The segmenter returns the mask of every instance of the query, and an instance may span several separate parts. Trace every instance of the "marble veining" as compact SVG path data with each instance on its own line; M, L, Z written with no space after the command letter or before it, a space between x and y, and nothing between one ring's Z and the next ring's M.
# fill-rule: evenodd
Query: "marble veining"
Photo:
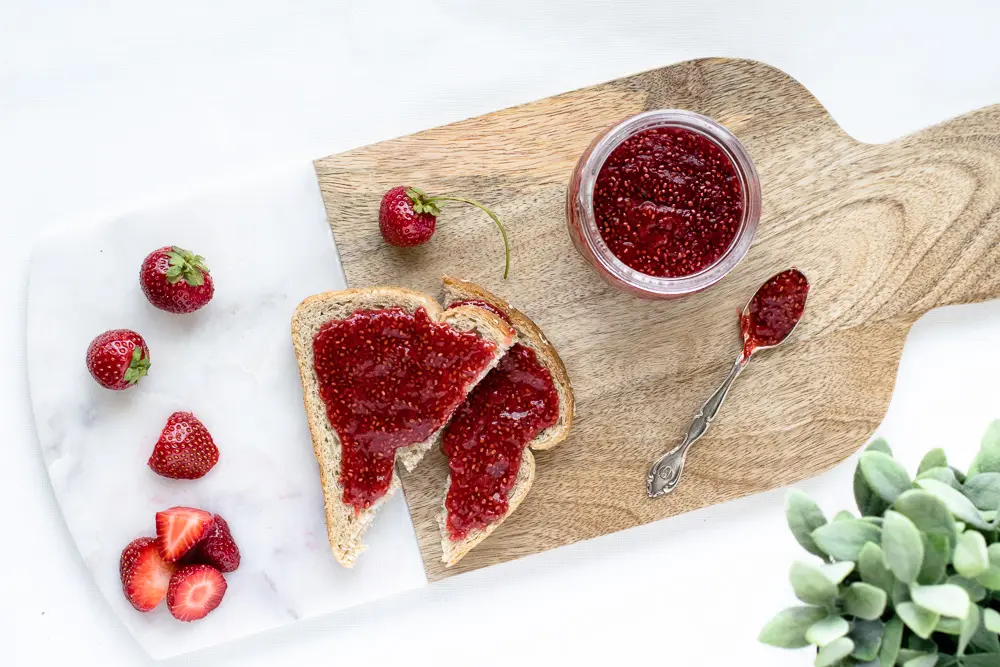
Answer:
M152 657L165 658L427 584L413 528L401 493L383 508L367 540L370 548L349 571L334 561L327 542L319 478L301 402L301 392L289 329L291 313L302 297L345 286L312 168L308 166L260 183L69 230L45 239L36 247L31 266L27 327L30 389L39 442L57 499L82 557L112 609ZM136 612L122 596L118 572L119 552L134 537L154 534L154 512L175 505L198 506L225 516L244 555L240 570L227 576L229 589L221 607L202 621L188 624L174 621L163 604L147 615ZM189 315L170 315L149 305L138 286L139 266L149 250L175 243L206 256L216 284L215 298L206 308ZM159 478L145 464L169 413L191 409L208 427L222 452L219 464L202 480L182 481ZM126 326L142 333L150 347L151 372L136 388L123 392L104 391L89 377L84 362L86 346L102 330Z

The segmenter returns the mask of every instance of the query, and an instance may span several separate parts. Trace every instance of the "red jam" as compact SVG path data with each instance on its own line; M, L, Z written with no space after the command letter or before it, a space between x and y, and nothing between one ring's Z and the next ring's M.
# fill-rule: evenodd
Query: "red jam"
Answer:
M697 273L718 261L734 241L742 221L744 209L744 193L735 165L720 146L701 134L681 127L658 127L640 131L624 141L612 151L601 168L594 187L593 208L598 231L611 252L629 267L644 274L660 277L680 277Z
M442 450L449 459L451 483L445 502L448 513L447 525L450 538L457 541L465 538L471 531L481 529L503 517L508 508L508 495L516 479L525 446L541 432L558 421L559 397L550 373L538 360L534 350L516 343L492 371L477 386L466 401L456 412L443 437Z
M513 324L506 313L484 300L474 299L467 299L465 300L460 300L449 304L448 308L452 308L465 305L471 305L488 311L496 315L509 324Z
M465 397L466 389L493 360L497 345L470 332L459 332L447 325L433 322L422 307L412 314L399 307L383 310L359 311L346 318L324 324L313 339L316 374L329 421L342 440L341 481L344 501L359 510L368 507L386 492L391 482L396 450L424 440L443 425Z
M744 354L748 355L758 348L776 345L784 340L796 325L803 313L809 288L808 282L804 274L794 268L782 272L772 277L759 288L750 302L745 315L741 314L740 324L744 339Z

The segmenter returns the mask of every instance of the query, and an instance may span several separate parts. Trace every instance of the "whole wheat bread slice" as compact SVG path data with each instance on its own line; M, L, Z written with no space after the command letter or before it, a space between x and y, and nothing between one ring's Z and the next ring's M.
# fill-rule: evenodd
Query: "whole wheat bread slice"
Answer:
M447 527L447 509L444 503L451 481L449 475L442 498L442 511L438 519L441 532L442 558L447 567L453 566L494 531L508 517L514 512L527 495L535 476L535 461L531 450L545 450L556 446L566 438L572 425L574 413L574 396L565 366L554 348L534 322L507 302L474 283L445 276L443 280L445 293L445 307L458 302L470 300L482 301L505 314L516 330L517 342L533 350L539 362L547 368L551 374L559 399L559 415L556 423L539 433L524 449L518 474L508 497L508 509L503 517L480 530L470 532L463 540L451 541ZM460 306L454 310L463 309L476 306Z
M357 557L366 548L361 539L371 524L378 509L401 486L395 468L388 491L368 508L359 512L343 502L343 488L340 482L341 454L341 441L328 419L314 367L313 339L322 326L331 321L343 319L360 310L377 310L398 307L412 313L421 308L425 309L432 321L447 323L457 330L473 332L483 339L495 343L497 347L491 363L465 390L466 395L496 364L514 341L509 325L481 308L466 307L444 310L436 300L420 292L394 287L375 287L328 292L307 298L297 308L292 318L292 338L301 377L305 409L319 467L325 503L328 534L334 556L344 567L352 567ZM428 439L397 450L395 459L411 471L420 461L426 452L439 441L444 423Z

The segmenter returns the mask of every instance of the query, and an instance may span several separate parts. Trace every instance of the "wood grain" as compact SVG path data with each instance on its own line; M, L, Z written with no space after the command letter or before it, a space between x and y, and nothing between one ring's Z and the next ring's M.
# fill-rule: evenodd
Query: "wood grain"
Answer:
M452 570L442 567L436 521L446 469L444 458L436 453L403 482L429 577L434 580L799 481L828 469L858 448L882 420L890 398L904 338L913 321L932 307L994 298L1000 290L1000 106L991 107L885 145L862 144L843 133L815 98L787 74L754 61L711 59L678 64L319 160L314 165L350 286L398 284L440 294L439 276L445 272L483 283L534 318L562 354L577 394L577 422L569 439L557 449L537 454L537 481L520 510ZM567 181L579 155L598 131L634 112L671 107L693 110L717 119L743 140L760 172L764 210L756 240L744 261L721 283L698 295L671 302L651 302L629 297L607 286L577 254L567 234L564 211ZM804 319L786 346L756 358L734 388L714 428L691 451L682 484L672 495L653 501L646 498L643 477L653 457L678 440L698 407L725 375L740 346L735 313L764 279L793 264L805 271L813 285ZM381 193L397 184L415 185L436 193L459 193L491 204L509 228L513 249L511 278L503 282L501 242L489 219L471 208L446 208L432 243L405 252L384 245L375 222Z

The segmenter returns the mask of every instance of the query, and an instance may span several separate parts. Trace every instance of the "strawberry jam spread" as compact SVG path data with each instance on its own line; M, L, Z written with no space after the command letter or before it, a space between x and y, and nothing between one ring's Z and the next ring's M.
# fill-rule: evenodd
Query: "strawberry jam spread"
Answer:
M559 397L550 373L538 360L535 351L521 344L515 344L488 375L477 386L455 414L443 437L442 450L449 460L451 483L445 502L448 514L447 527L451 540L463 540L471 531L481 529L503 517L508 508L508 495L516 480L525 446L541 432L557 422L559 413Z
M648 275L660 277L680 277L697 273L717 262L734 241L742 221L744 209L744 192L735 166L723 149L702 134L685 128L667 126L643 130L624 140L608 157L599 172L593 191L593 211L600 236L613 254L630 268Z
M397 449L425 440L445 423L450 415L464 399L467 388L493 360L497 345L470 332L460 332L446 324L433 322L423 308L411 314L400 307L381 310L361 310L342 320L331 321L321 327L313 341L315 371L329 420L342 442L340 481L343 487L343 501L359 510L368 507L386 493L391 481Z
M783 341L797 324L803 313L809 289L809 284L804 274L794 268L782 272L772 277L760 287L750 302L744 314L741 314L740 323L744 339L744 355L748 355L758 348L776 345Z

